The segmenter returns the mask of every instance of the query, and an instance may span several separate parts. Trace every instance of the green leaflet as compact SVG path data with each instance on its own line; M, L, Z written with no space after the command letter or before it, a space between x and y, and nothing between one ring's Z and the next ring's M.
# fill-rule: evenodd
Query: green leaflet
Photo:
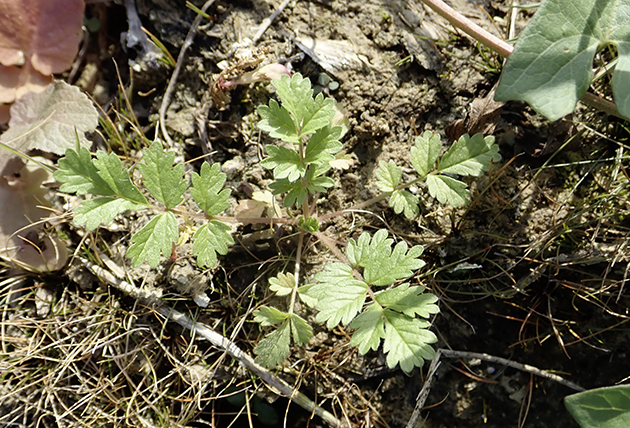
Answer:
M411 149L411 162L414 168L421 177L425 177L430 171L434 169L436 161L440 154L442 147L440 140L440 136L429 131L425 131L422 136L415 137L415 144Z
M258 107L258 112L263 119L258 123L258 127L262 130L269 133L272 138L276 138L291 143L299 143L300 140L297 131L296 126L287 109L279 105L276 100L271 99L268 106L263 105Z
M630 0L601 1L597 0L546 0L519 36L513 52L509 55L495 96L495 100L523 100L548 119L554 121L572 112L578 100L587 92L592 76L592 65L594 56L600 48L609 42L617 47L618 62L613 73L612 88L616 106L621 114L630 119L630 28L628 24L630 17Z
M424 360L429 360L435 357L435 351L431 345L437 341L437 336L427 329L431 325L428 321L416 318L411 318L400 313L389 310L384 310L383 315L385 322L385 335L383 347L383 351L387 354L387 365L392 368L399 364L402 370L408 373L412 371L414 367L422 367Z
M442 175L432 175L427 176L427 183L429 194L437 199L440 203L444 204L448 203L454 207L458 207L466 205L470 197L470 193L467 188L467 185L463 182L448 176Z
M280 325L280 327L269 334L260 341L254 349L256 356L255 361L259 364L267 368L272 368L281 364L290 355L290 348L291 332L290 323L285 322Z
M348 260L355 266L360 266L364 268L364 278L368 284L380 286L388 285L400 279L405 279L412 275L413 271L419 269L426 264L418 258L424 252L422 246L415 246L409 249L405 242L399 242L392 251L391 245L393 241L387 237L386 229L381 229L371 238L367 232L363 233L356 242L351 238L348 243L347 252Z
M183 200L183 195L188 187L188 182L182 179L184 172L184 164L179 164L173 167L175 152L164 152L161 142L157 141L152 144L150 148L143 150L143 162L139 163L138 167L144 179L144 184L147 189L156 199L164 204L168 208L173 208L180 204Z
M286 274L282 273L278 273L277 277L273 277L269 279L269 288L276 293L277 296L285 296L291 294L296 285L296 281L295 276L291 273Z
M466 176L479 176L489 169L490 163L499 161L501 157L498 153L498 149L493 136L485 137L479 133L471 137L467 134L462 135L449 149L442 158L437 169L440 173L455 174Z
M159 263L161 255L170 255L172 250L172 244L178 240L179 236L177 221L173 213L167 212L155 217L131 238L132 243L127 252L127 256L133 260L133 266L138 267L146 260L151 267L156 267Z
M234 241L232 237L228 232L231 230L230 226L217 220L210 220L196 231L194 235L193 251L193 255L197 257L197 262L200 267L214 267L217 263L217 253L223 255L227 254L228 250L228 245L233 245Z
M229 189L223 189L227 177L221 171L219 163L211 166L206 161L201 165L200 174L192 173L192 185L190 192L198 206L208 215L216 215L224 211L230 205L226 202L231 193Z
M79 206L74 209L76 215L73 221L74 224L79 225L85 224L87 230L94 230L102 224L108 224L119 214L128 210L142 210L145 206L123 199L111 197L102 197L83 201Z
M302 345L308 342L312 336L312 327L303 319L295 314L289 314L267 306L263 306L254 312L254 320L264 326L271 326L280 324L280 326L269 334L258 343L254 350L256 356L256 362L267 368L272 368L281 364L290 354L291 337L297 345Z

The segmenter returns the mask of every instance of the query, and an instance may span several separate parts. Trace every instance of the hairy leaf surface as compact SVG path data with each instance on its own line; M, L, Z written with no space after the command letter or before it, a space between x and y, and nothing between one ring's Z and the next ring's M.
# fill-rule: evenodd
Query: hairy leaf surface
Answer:
M357 330L352 334L351 345L356 346L361 354L365 354L370 350L377 350L380 345L381 341L385 336L383 312L383 308L377 304L371 304L365 311L360 314L351 322L350 327Z
M262 130L269 133L272 138L276 138L291 143L299 143L299 138L295 124L287 109L283 105L282 107L273 99L269 101L269 106L262 105L258 107L258 112L263 119L256 125Z

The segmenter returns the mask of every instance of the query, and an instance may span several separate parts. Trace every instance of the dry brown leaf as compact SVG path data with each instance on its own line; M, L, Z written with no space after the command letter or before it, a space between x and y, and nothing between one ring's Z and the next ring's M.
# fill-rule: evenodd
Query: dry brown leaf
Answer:
M42 186L43 182L51 179L50 173L41 167L31 168L24 166L16 177L0 177L0 206L4 207L0 219L0 257L11 261L22 267L35 271L45 271L61 269L68 258L65 246L57 237L45 237L40 241L39 237L40 227L32 224L49 217L50 211L44 208L51 205L43 196L49 191Z
M496 85L485 97L474 99L471 104L466 118L457 120L447 127L446 132L449 138L454 141L464 134L474 135L478 133L489 135L493 133L496 127L497 122L500 116L501 110L505 103L494 101L494 97Z
M0 0L0 102L9 103L26 92L42 90L51 80L51 74L63 72L71 66L77 51L82 35L82 25L85 5L83 0Z

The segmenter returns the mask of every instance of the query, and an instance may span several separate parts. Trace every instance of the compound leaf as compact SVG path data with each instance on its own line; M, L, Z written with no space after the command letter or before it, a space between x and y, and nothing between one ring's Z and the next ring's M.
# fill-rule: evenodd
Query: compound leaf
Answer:
M471 137L467 134L462 135L451 147L442 158L438 166L438 171L442 173L452 174L456 174L464 176L481 176L483 172L488 171L491 161L498 162L501 158L498 152L498 145L494 144L494 136L489 136L485 137L480 132Z
M565 405L569 411L581 427L590 428L624 428L630 426L630 385L626 384L589 390L568 396L564 398Z
M180 164L173 166L175 156L174 152L170 151L164 152L161 142L157 141L152 144L150 148L143 150L143 162L137 165L144 179L144 184L147 189L156 199L164 204L168 208L174 208L182 202L184 194L188 186L188 182L182 179L184 172L184 165Z
M381 339L385 338L384 322L383 313L383 308L377 304L371 304L365 311L360 314L351 322L350 327L357 330L353 334L350 342L352 346L358 346L359 353L363 354L367 353L370 349L377 350L380 345Z
M439 313L439 308L435 303L439 299L435 295L428 293L423 293L425 288L421 286L410 286L407 282L391 289L381 292L376 295L376 301L384 307L404 314L412 318L417 315L424 318L429 318L431 314Z
M115 195L136 203L149 205L146 199L135 185L131 181L127 170L123 168L122 163L116 154L112 153L108 154L103 151L98 151L95 158L92 161L98 170L98 174L103 180Z
M270 290L274 291L279 296L285 296L291 294L296 285L296 281L295 276L291 273L286 274L280 273L275 277L269 278L269 286Z
M410 219L416 216L419 212L419 198L412 194L408 191L404 190L395 190L390 197L389 204L394 210L396 214L403 212L406 217Z
M228 253L228 245L234 245L233 237L227 232L231 230L230 226L217 220L210 220L196 231L194 235L193 253L197 258L197 262L200 267L214 267L217 263L217 253L224 255Z
M275 308L266 306L263 306L253 312L254 317L254 321L261 324L261 326L270 326L278 324L286 320L290 315Z
M73 221L73 224L80 225L85 223L88 230L93 230L102 224L109 224L118 214L128 210L139 210L145 208L145 206L120 198L106 197L102 197L83 201L80 205L73 210L77 214Z
M300 156L296 150L288 149L284 147L271 145L268 145L264 148L269 156L261 162L262 166L268 169L273 169L274 177L276 180L286 178L291 182L295 182L306 173L307 166L300 158Z
M256 362L266 368L272 368L282 364L285 359L290 355L290 329L289 322L284 322L278 329L272 332L260 341L254 349L254 353L257 355L255 359Z
M561 0L546 0L520 35L513 51L507 60L495 96L495 100L524 100L537 111L553 121L572 112L577 102L587 92L592 76L592 64L594 56L601 47L608 43L616 45L619 59L612 77L613 94L619 113L630 118L630 28L628 24L630 17L630 0L605 1L591 0L579 0L568 2Z
M313 331L311 326L302 318L295 314L291 314L289 317L293 339L298 345L302 345L308 342L313 335Z
M89 151L85 148L80 148L78 152L73 149L67 149L63 158L59 159L58 163L59 169L54 172L53 176L58 182L64 183L60 187L60 191L68 193L75 193L79 195L92 194L92 195L111 196L116 194L100 176Z
M284 106L280 106L277 101L271 99L269 102L269 106L262 105L258 107L258 112L263 119L256 125L262 130L269 133L272 138L276 138L291 143L299 143L299 138L295 124L288 111Z
M386 359L388 367L393 368L399 363L402 370L407 373L412 371L414 367L420 367L424 364L424 360L431 360L435 355L435 351L431 345L437 341L437 338L432 332L426 329L431 325L428 321L417 318L411 318L403 314L389 310L384 310L383 314L385 322L385 336L383 351L388 354Z
M427 176L427 183L429 194L438 199L439 202L443 204L448 203L455 207L465 206L469 200L470 194L465 183L445 175L435 175L431 174Z
M205 162L201 165L200 174L193 173L191 178L192 184L190 192L198 206L209 215L217 215L226 209L230 205L226 201L230 195L229 189L223 189L226 179L225 174L221 172L220 165L216 163L211 166L209 163Z
M415 144L411 149L411 162L414 168L418 173L422 177L426 176L434 167L442 148L440 140L440 136L429 131L425 131L422 136L415 137Z
M132 244L127 251L127 256L133 260L133 266L138 267L146 260L151 267L156 267L159 263L161 255L170 255L172 251L172 243L178 241L179 235L177 221L172 212L166 212L155 217L139 231L131 237Z
M330 330L341 322L346 326L359 313L365 301L368 287L363 281L356 280L352 275L352 268L342 263L333 263L326 266L324 270L315 275L316 283L308 290L307 294L317 299L316 308L320 311L315 319L319 322L325 322Z
M393 192L400 183L402 176L402 169L398 166L397 166L393 160L389 160L386 164L384 161L379 161L379 167L376 172L376 176L377 180L376 184L379 189L384 192Z

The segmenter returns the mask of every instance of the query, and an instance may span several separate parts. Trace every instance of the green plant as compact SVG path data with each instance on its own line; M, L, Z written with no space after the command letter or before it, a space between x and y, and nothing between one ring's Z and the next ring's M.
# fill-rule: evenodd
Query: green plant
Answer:
M422 0L455 26L501 55L508 58L495 96L495 100L522 100L527 102L538 112L550 120L555 120L572 112L579 99L588 105L624 119L630 118L630 89L627 84L630 59L630 32L626 24L630 7L630 0L606 2L594 0L580 0L572 2L569 8L563 0L546 0L520 35L514 48L507 43L476 25L440 0ZM595 53L611 43L616 46L618 56L609 65L616 61L612 82L613 95L617 105L587 91L593 78L592 64Z
M630 385L616 385L618 386L598 388L585 391L565 397L564 401L567 408L582 428L624 428L630 426Z
M259 363L269 368L280 364L289 356L291 341L303 346L312 337L312 326L296 312L298 298L318 311L317 320L332 328L341 323L355 330L351 342L363 354L380 346L382 340L390 368L399 364L406 373L434 356L431 344L438 340L429 330L429 317L439 312L436 296L425 292L424 287L403 282L426 264L420 258L424 248L393 241L384 228L371 235L365 231L357 240L349 239L344 254L319 231L320 222L345 212L315 215L316 196L334 185L334 181L326 175L340 154L343 129L337 122L338 112L332 99L327 99L321 93L314 97L310 81L296 73L292 78L285 74L272 82L282 103L272 99L258 110L262 119L257 126L282 143L265 145L267 156L261 164L273 172L274 180L270 187L275 195L282 195L285 208L298 208L298 218L272 219L257 218L239 219L219 215L226 209L230 190L222 189L226 179L218 164L203 164L199 174L193 172L190 187L182 165L173 166L174 154L165 151L158 141L143 151L143 161L137 165L143 186L156 202L151 202L135 184L117 155L98 151L94 159L86 149L68 150L53 177L63 183L61 191L96 196L76 206L74 223L91 229L113 220L122 211L150 209L154 213L148 223L132 236L127 254L137 267L146 260L154 268L163 256L168 256L180 238L177 217L204 220L193 235L193 254L200 266L215 267L218 254L226 254L232 242L228 222L281 222L298 227L298 238L294 273L282 272L269 280L270 290L289 299L286 311L263 305L254 312L254 320L263 327L275 327L254 349ZM422 180L426 180L429 193L441 202L457 206L464 205L470 196L466 184L452 175L479 176L501 157L492 137L464 135L443 154L439 136L427 131L417 138L411 152L411 163L418 175L417 179L402 183L402 168L391 161L381 163L376 173L377 185L384 193L353 208L367 206L386 198L397 213L403 212L409 219L419 212L419 199L406 188ZM341 262L330 264L314 276L312 283L301 285L300 266L305 234L312 234L331 249ZM179 208L189 194L203 213L192 213Z

